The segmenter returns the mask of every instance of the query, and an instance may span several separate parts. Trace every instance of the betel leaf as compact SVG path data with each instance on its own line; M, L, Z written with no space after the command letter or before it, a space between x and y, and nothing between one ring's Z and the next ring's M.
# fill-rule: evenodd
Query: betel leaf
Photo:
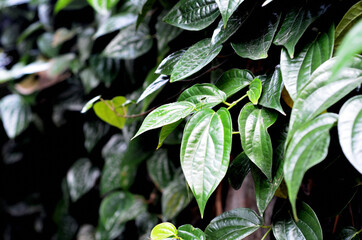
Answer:
M241 185L242 185L243 181L250 171L251 170L250 165L251 162L244 152L242 152L231 162L227 173L228 177L228 181L232 188L236 190L240 189Z
M327 33L321 33L317 39L311 43L309 43L293 58L291 58L285 49L282 49L280 58L281 70L284 84L289 94L293 100L295 100L299 92L310 79L313 72L324 62L331 58L333 52L334 40L334 29L333 24Z
M147 170L150 177L156 186L161 190L165 189L173 179L174 175L175 168L172 163L169 159L166 150L157 150L147 161Z
M265 175L270 181L272 178L272 162L273 152L271 140L267 130L277 119L277 114L264 108L260 109L255 106L251 103L249 103L244 106L240 112L238 120L240 134L242 147L245 153L249 158Z
M262 84L260 79L256 78L250 83L249 88L249 90L247 92L248 97L251 102L255 105L259 104L258 103L258 101L261 95L262 89Z
M186 0L182 0L177 3L163 19L167 23L183 29L196 31L201 30L205 28L215 21L215 19L219 16L220 12L219 13L218 7L215 0L191 0L193 1Z
M14 138L23 132L29 125L32 120L32 114L30 106L26 104L20 95L15 94L11 94L6 96L1 99L0 104L0 117L3 123L5 131L9 138Z
M167 222L164 222L157 225L152 229L150 238L153 240L163 240L169 237L176 237L177 235L177 230L175 226L171 223Z
M317 8L308 6L309 5L305 4L300 6L291 7L289 11L287 12L285 17L278 32L275 37L274 44L284 46L287 50L290 57L293 58L294 56L294 50L295 46L303 34L309 26L311 24L321 15L326 11L327 7L326 5L322 5Z
M54 9L54 14L56 14L61 10L63 9L73 1L74 0L57 0L57 2Z
M144 1L142 0L139 8L140 10L138 16L136 26L136 30L139 26L144 20L147 14L152 8L156 0L146 0Z
M264 81L262 81L263 89L262 94L259 101L259 104L265 107L271 108L276 110L280 112L281 114L285 115L285 114L281 105L280 100L282 92L283 86L284 86L281 73L280 68L281 67L277 66L273 74L266 77Z
M120 0L87 0L88 2L93 8L95 10L99 13L102 14L107 14L109 10L115 6L118 2Z
M196 108L198 109L207 108L211 108L221 103L226 100L226 94L215 86L216 85L205 83L201 84L196 84L182 92L183 93L179 96L178 101L187 101L192 103L195 104Z
M195 44L188 49L182 56L178 62L175 66L171 74L171 82L179 81L199 71L214 59L218 55L222 48L222 45L216 46L211 45L211 39L207 38L209 39L204 39Z
M339 112L338 127L339 142L345 155L352 165L362 174L362 144L361 146L362 138L362 95L358 95L346 101Z
M159 16L157 20L157 22L155 26L156 30L156 34L158 51L161 52L165 49L167 49L168 43L180 35L183 30L177 27L175 27L162 21L162 19L165 15L165 12L162 12Z
M174 129L178 127L183 120L184 119L181 119L176 122L163 126L160 132L158 145L157 148L158 149L162 146L167 137L172 133Z
M292 138L287 142L285 152L284 173L284 177L288 190L288 194L293 210L293 214L297 220L296 205L296 198L304 175L307 170L324 160L327 155L330 139L329 131L336 123L338 115L331 113L327 113L321 115L316 118L309 121L306 121L295 130Z
M216 112L208 108L204 108L194 114L186 124L182 141L180 154L181 162L181 166L186 179L196 199L202 216L206 205L207 201L222 179L225 175L228 167L231 148L232 136L232 130L230 113L225 108L221 108Z
M310 80L300 92L294 104L290 120L290 131L288 135L288 140L292 136L294 129L296 129L302 124L312 119L345 96L360 84L362 83L362 57L354 57L351 65L347 68L342 69L337 77L331 79L331 71L335 65L335 64L338 59L334 58L331 59L322 64L312 75Z
M137 102L138 103L140 102L148 96L150 95L161 88L168 82L169 82L169 77L166 75L162 75L160 76L146 88L138 99Z
M263 223L263 219L254 211L250 209L246 208L238 208L227 212L223 213L212 220L205 230L207 240L221 240L219 239L228 240L239 240L243 239L251 234L260 228Z
M117 36L108 44L103 52L103 55L111 58L128 59L134 59L144 54L150 50L152 46L153 42L152 38L149 34L149 28L145 24L141 24L136 31L135 25L131 25L125 28L121 29Z
M91 153L94 148L101 139L106 135L110 128L110 125L101 121L91 121L89 122L85 122L83 126L84 140L84 146L89 153Z
M362 230L358 231L353 227L351 226L347 226L349 227L344 227L338 234L336 238L338 240L360 240L360 237L357 235L362 232Z
M250 71L246 70L236 69L232 69L225 72L220 79L216 82L215 86L219 88L221 90L226 93L227 98L231 96L241 90L247 86L252 82L254 78L253 74Z
M291 240L289 239L298 240L319 240L323 239L323 236L321 227L317 217L313 210L306 203L302 202L298 205L298 212L299 220L295 221L291 215L288 208L284 206L276 215L273 220L273 226L272 230L276 240Z
M111 100L106 100L100 101L94 104L93 108L96 114L99 118L113 126L117 127L121 129L122 129L124 125L126 120L123 116L127 114L127 107L122 105L126 102L126 98L122 97L123 96L119 96L117 97L116 97Z
M228 21L228 25L225 29L223 21L221 19L217 27L214 31L211 40L211 44L216 46L223 43L229 39L241 26L247 17L248 15L246 14L241 17L235 16L237 17L231 17Z
M339 23L336 28L335 35L335 46L337 49L346 34L362 17L362 1L359 1L350 8L345 14L342 19Z
M276 32L282 15L276 12L270 10L273 10L267 7L261 9L255 14L250 17L247 22L241 30L241 31L249 33L238 38L237 42L231 44L236 53L241 57L250 59L255 60L267 58L269 49L273 41L274 36ZM258 26L257 30L254 26ZM246 24L251 23L253 24Z
M192 225L188 224L187 224L179 227L177 231L178 233L178 237L179 237L184 240L206 240L206 237L204 232L198 228L194 228Z
M96 32L93 37L93 39L95 39L102 36L124 28L129 26L130 25L135 23L137 19L137 15L133 13L121 13L110 17L103 22L98 28Z
M230 17L244 0L215 0L221 13L224 24L225 29L226 28L228 21Z
M187 50L182 49L171 54L162 60L162 61L157 68L155 72L155 73L160 74L171 75L172 71L173 71L174 67L181 58L186 51Z
M69 190L70 196L73 202L77 201L81 197L91 189L94 185L100 174L99 169L92 167L92 163L87 158L83 158L76 161L71 167L68 171L66 178Z
M184 118L194 111L196 106L192 103L184 101L180 102L176 102L160 106L149 114L147 116L144 120L140 128L136 134L132 139L143 133L152 129L154 129L173 123L178 121Z

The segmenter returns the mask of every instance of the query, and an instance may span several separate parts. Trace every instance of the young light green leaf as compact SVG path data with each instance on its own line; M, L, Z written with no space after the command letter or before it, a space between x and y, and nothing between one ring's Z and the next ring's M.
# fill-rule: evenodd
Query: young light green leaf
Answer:
M54 9L54 14L56 14L63 9L73 1L74 0L57 0L57 2Z
M265 79L262 83L263 89L262 94L260 98L259 104L265 107L274 109L278 111L282 114L285 115L285 114L281 105L280 100L281 95L283 87L283 82L281 73L280 68L281 67L277 66L273 74L265 78Z
M181 166L186 179L197 201L202 218L207 201L222 179L225 175L228 167L231 148L232 136L232 130L230 113L225 108L221 108L217 113L208 108L204 108L191 117L185 128L181 146ZM198 166L196 169L194 166Z
M230 17L244 0L215 0L221 13L224 24L225 29L226 28L228 21Z
M165 12L162 12L158 18L155 26L156 30L156 34L158 50L160 52L168 47L168 43L170 42L182 33L183 30L177 27L175 27L162 21L162 19L165 15Z
M274 40L274 44L284 46L287 50L290 57L294 59L294 50L295 46L303 34L309 26L311 24L320 16L325 12L327 8L325 5L321 5L318 9L309 9L305 3L304 5L300 6L293 7L287 12L283 22Z
M334 29L333 24L327 33L323 33L313 42L308 44L293 58L291 58L285 49L282 49L280 60L281 68L282 75L284 84L289 94L293 100L295 100L300 91L309 80L313 72L324 62L331 58L333 52L334 40Z
M292 206L295 219L297 219L296 204L296 198L304 175L307 170L324 160L327 155L330 138L329 130L334 126L338 117L335 113L327 113L321 115L314 119L309 121L305 121L294 133L293 136L286 145L284 168L284 176L286 184L288 188L288 195Z
M248 97L251 102L255 105L257 105L260 97L261 96L262 88L261 80L257 78L256 78L250 83L249 88L249 90L247 92Z
M358 231L353 227L351 226L347 226L349 227L344 227L339 233L336 238L338 240L360 240L359 236L358 236L362 231L362 230Z
M338 132L340 144L345 155L352 165L362 174L362 148L361 144L362 140L362 132L360 131L362 128L362 95L359 95L352 98L345 102L341 109L339 113L338 126Z
M124 28L129 26L130 25L135 23L137 19L137 15L133 13L121 13L110 17L101 24L98 28L96 32L93 37L93 39L95 39L102 36Z
M122 96L117 96L119 97L116 97L111 100L106 100L95 103L93 107L94 111L99 118L113 126L117 127L120 129L122 129L124 125L126 120L123 116L127 114L127 107L122 105L126 102L126 98Z
M184 240L206 240L206 237L204 232L198 228L194 228L192 225L188 224L184 225L183 225L178 228L178 237L179 237Z
M205 230L207 240L218 240L222 239L225 240L239 240L243 239L251 234L260 228L263 223L263 219L254 211L250 209L246 208L238 208L227 212L223 213L212 220Z
M136 138L139 135L147 131L161 127L178 121L184 118L194 111L196 107L192 102L181 101L160 106L149 114L147 116L144 120L140 128L136 134L132 139Z
M9 138L14 138L23 132L29 125L32 120L32 114L30 106L26 104L20 95L15 94L11 94L6 96L1 99L0 104L0 117L2 120L5 131Z
M187 50L182 49L171 54L164 59L162 61L157 68L155 72L155 73L160 74L171 75L172 72L175 66L181 58L186 51Z
M252 82L254 78L253 74L250 71L246 70L236 69L232 69L225 72L215 85L217 87L221 90L226 93L227 98L228 98L234 94L241 90L247 86Z
M271 140L267 130L277 119L277 114L268 110L264 109L260 109L255 106L251 103L247 103L242 109L239 116L238 121L242 147L245 153L249 158L265 175L270 181L272 178L272 160L273 152Z
M163 240L169 237L177 237L177 230L175 226L171 223L167 222L164 222L157 225L152 229L150 238L152 239L150 240Z
M250 171L252 169L250 168L251 162L250 160L244 152L242 152L231 162L227 173L228 177L228 181L232 188L236 190L240 189L241 185L242 185L243 181Z
M170 24L183 29L195 31L201 30L213 23L220 13L217 6L215 0L181 0L176 4L164 18L163 21Z
M168 82L169 82L169 77L166 75L162 75L160 76L146 88L138 99L137 102L138 103L140 102L148 96L150 95L161 88Z
M171 74L171 82L179 81L199 71L214 59L218 55L222 48L222 45L216 46L211 45L211 39L203 39L189 48L182 56L181 58L175 66Z
M99 13L105 15L103 14L107 14L109 10L115 6L118 2L120 0L87 0L88 2L93 8L95 10Z
M162 149L157 151L147 160L147 170L150 177L155 184L160 190L164 190L170 183L173 180L175 168L168 158L167 151Z
M93 104L101 98L101 95L99 95L95 97L88 101L83 107L81 111L81 113L85 113L86 112L93 107Z
M207 108L211 108L221 103L226 100L226 94L215 86L216 85L205 83L201 84L196 84L191 87L187 89L179 96L178 101L187 101L192 103L195 104L196 108L198 109Z
M323 236L321 227L317 217L313 210L306 203L302 202L302 203L298 205L298 212L299 220L295 221L285 206L275 217L273 221L273 226L272 230L276 240L291 240L289 239L298 240L319 240L323 239Z
M166 139L173 131L183 120L184 119L181 119L176 122L163 126L160 133L159 138L159 140L157 148L158 150L161 147Z

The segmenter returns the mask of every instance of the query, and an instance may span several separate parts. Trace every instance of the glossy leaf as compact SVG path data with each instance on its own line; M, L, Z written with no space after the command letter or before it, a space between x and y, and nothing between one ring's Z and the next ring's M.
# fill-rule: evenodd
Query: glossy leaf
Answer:
M192 103L184 101L180 102L176 102L160 106L149 114L147 116L144 120L140 128L136 134L133 139L139 135L147 131L161 127L178 121L184 118L194 111L196 106Z
M169 159L167 155L167 151L165 150L157 150L147 161L147 170L150 177L157 187L161 190L165 189L173 179L174 175L175 168Z
M175 66L181 58L186 51L187 50L182 49L171 54L164 59L162 61L157 68L155 72L155 73L160 74L171 75L172 72Z
M327 113L321 115L314 119L309 121L305 121L294 133L293 136L289 142L287 142L285 153L284 174L285 181L288 188L288 194L293 210L295 218L297 219L296 210L296 198L304 175L307 170L324 160L328 153L330 138L329 130L334 126L338 117L335 113Z
M245 153L249 158L265 175L270 181L272 178L272 162L273 152L271 140L267 130L277 119L277 114L268 110L264 109L260 109L248 102L242 109L239 116L238 121L242 147Z
M228 21L230 17L244 0L215 0L221 13L224 24L225 29L226 28Z
M341 109L339 113L338 126L338 132L340 144L345 155L352 165L362 174L362 148L361 144L362 140L362 95L359 95L352 98L345 102Z
M63 9L73 1L74 0L57 0L57 2L54 9L54 14L56 14L61 10Z
M321 15L325 12L327 8L325 5L321 5L319 9L309 9L305 3L303 6L297 6L292 8L287 12L283 22L282 23L280 29L276 35L274 40L274 44L283 46L286 48L289 55L292 59L294 56L294 50L295 46L301 37L309 26L311 24Z
M289 55L285 49L282 49L280 62L282 75L284 84L289 94L294 101L300 91L309 80L313 72L324 62L331 58L333 52L334 40L334 28L335 27L331 26L328 33L323 33L313 42L306 45L293 59L289 57Z
M237 156L230 164L228 171L228 181L232 188L236 190L240 189L241 185L242 185L243 181L250 171L252 169L250 168L251 162L249 158L248 158L244 152L243 152Z
M182 29L173 26L166 23L162 21L163 16L165 16L164 12L162 12L158 18L157 22L155 26L156 30L156 34L158 50L160 52L168 47L168 43L172 41L174 39L181 34L182 30Z
M284 207L275 217L273 221L273 233L276 239L277 240L287 240L291 239L300 240L319 240L323 239L322 230L320 224L316 215L312 209L305 203L298 204L298 212L299 220L295 221L289 212L287 208Z
M263 8L265 6L274 0L267 0L265 1L264 2L262 5Z
M225 175L228 167L231 148L232 136L232 130L230 113L225 108L221 108L218 112L206 108L199 111L193 115L187 123L185 128L181 146L181 166L186 179L197 201L202 217L208 199L216 188Z
M91 121L93 122L88 122L84 123L83 128L84 136L85 140L84 141L84 145L87 151L90 153L101 139L106 135L110 128L110 125L106 123L99 121Z
M52 58L57 56L60 50L60 46L54 47L53 47L52 43L54 38L54 34L49 32L46 32L37 38L37 44L39 49L41 53L48 57Z
M110 17L101 24L98 28L96 32L93 37L95 39L102 36L124 28L129 26L135 23L137 19L137 15L133 13L121 13Z
M147 0L143 1L143 0L141 2L140 10L138 16L136 26L136 30L139 26L144 20L150 10L152 10L152 8L156 0Z
M339 233L336 238L338 240L360 240L360 238L358 234L362 232L360 231L362 230L358 231L353 227L349 226L350 227L344 227Z
M212 220L205 230L207 240L221 240L219 239L228 240L239 240L243 239L251 234L260 228L263 223L263 219L259 216L253 210L246 208L238 208L227 212L225 212Z
M220 79L216 82L215 86L219 88L221 90L226 93L227 98L228 98L234 94L241 90L247 86L253 81L254 77L252 73L250 71L246 70L234 69L232 69L225 72Z
M251 102L255 105L257 105L260 97L261 96L262 88L261 80L257 78L256 78L250 83L249 88L249 90L247 92L248 97Z
M0 117L2 121L5 131L9 138L14 138L23 132L29 125L32 120L32 114L30 106L25 103L21 96L16 94L12 94L6 96L1 99L0 104Z
M225 29L224 24L222 20L221 19L217 27L214 31L211 40L211 44L215 46L219 45L223 43L229 39L241 26L244 22L248 15L246 14L241 16L243 17L232 17L228 20L228 24L226 28Z
M95 10L99 13L102 14L107 14L109 10L115 6L118 2L120 0L87 0L88 2L93 8Z
M111 99L113 100L108 100L100 101L94 104L93 108L96 114L99 118L113 126L117 127L121 129L122 129L124 125L126 120L123 116L127 114L127 107L122 105L126 102L126 98L125 98L121 96Z
M183 93L179 96L178 101L187 101L192 103L195 104L195 105L197 109L207 108L211 108L221 103L226 100L226 94L213 85L213 84L204 83L202 84L196 84L182 92Z
M204 232L198 228L194 228L192 225L188 224L187 224L179 227L177 233L178 231L178 237L179 237L184 240L206 240L206 237Z
M218 55L222 48L222 45L216 46L216 47L211 44L211 39L205 39L200 41L192 46L186 51L178 62L175 66L171 74L171 82L179 81L186 78L199 71L214 59Z
M177 235L177 230L175 226L171 223L168 222L164 222L157 225L153 228L151 232L151 236L150 236L152 240L163 240L169 237L176 237Z
M184 119L180 119L179 121L163 126L160 133L159 138L159 140L157 148L158 149L162 146L167 137L172 133L174 129L178 127L183 120Z
M91 189L94 185L100 174L99 169L92 167L92 163L86 158L83 158L76 161L71 167L68 171L66 178L67 182L69 188L70 196L73 202L77 201L81 197Z
M193 1L186 0L182 0L177 3L163 19L165 22L175 26L183 29L196 31L201 30L213 23L220 13L217 6L216 2L213 0L191 0Z
M266 77L264 81L262 81L263 89L262 94L259 101L259 104L265 107L274 109L278 111L282 114L285 115L285 114L281 105L280 100L282 92L283 86L284 86L280 69L279 65L275 70L273 74L267 77Z
M24 65L20 63L16 64L9 70L8 70L1 68L0 71L0 83L3 83L14 79L18 79L24 76L25 75L36 73L48 70L51 66L49 62L37 61L30 64L24 66Z
M81 113L85 113L86 112L93 107L94 103L100 99L102 97L99 95L95 97L88 101L83 107L81 111Z
M162 75L160 76L146 88L138 99L137 102L138 103L140 102L148 96L150 95L161 88L168 82L169 82L169 77L166 75Z
M150 50L152 46L153 42L152 38L149 34L148 26L141 24L136 31L135 26L131 25L125 28L121 29L117 36L107 45L103 53L103 55L108 57L122 59L134 59L144 54Z

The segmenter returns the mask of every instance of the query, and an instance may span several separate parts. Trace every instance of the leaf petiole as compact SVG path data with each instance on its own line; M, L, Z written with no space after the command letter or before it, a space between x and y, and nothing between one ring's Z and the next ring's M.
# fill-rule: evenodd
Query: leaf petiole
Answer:
M229 105L227 106L230 106L226 109L229 110L230 109L249 95L246 94L237 100L233 102Z
M269 227L268 231L266 232L261 240L264 240L272 229L272 227L270 226L266 226Z

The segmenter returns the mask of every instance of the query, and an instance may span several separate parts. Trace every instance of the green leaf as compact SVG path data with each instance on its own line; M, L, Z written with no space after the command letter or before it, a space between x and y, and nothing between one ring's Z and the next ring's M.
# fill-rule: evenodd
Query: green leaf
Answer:
M100 121L91 121L93 122L88 122L84 123L83 127L84 137L85 138L84 145L87 151L90 153L101 139L106 135L110 128L110 125Z
M321 115L314 119L309 121L305 121L294 133L292 138L287 143L285 152L284 173L285 182L288 188L288 194L293 210L295 218L297 219L296 206L296 198L304 175L307 170L322 161L327 156L330 139L329 131L336 123L338 116L333 113L327 113Z
M232 188L236 190L240 189L241 185L242 185L243 181L250 171L251 170L250 166L251 164L250 160L243 151L231 162L228 171L228 181Z
M12 94L6 96L1 99L0 104L0 116L2 120L5 131L9 138L15 138L25 130L29 125L32 120L32 114L30 106L25 103L21 96L16 94Z
M141 5L141 11L139 11L139 12L136 25L136 29L138 28L141 23L142 23L145 18L147 14L152 8L156 0L145 0L147 1L143 1Z
M353 227L349 226L348 227L344 227L339 233L336 238L338 240L360 240L360 237L358 235L361 231L362 230L358 231Z
M28 38L29 36L33 34L39 30L43 29L43 24L41 22L37 21L28 26L22 33L18 38L17 41L18 44L22 42Z
M104 83L108 87L110 87L111 83L117 78L118 74L122 69L121 64L119 59L117 59L107 58L100 55L94 55L90 57L89 62L91 69L97 78Z
M212 36L211 43L212 45L216 46L221 44L228 40L241 26L244 22L245 20L248 16L248 14L244 14L246 15L242 15L242 17L231 17L228 21L228 25L225 29L223 21L221 19L217 27L214 31Z
M271 140L267 130L277 119L277 114L268 110L264 109L260 109L255 106L251 103L247 103L242 109L239 116L238 121L242 147L245 153L249 158L265 175L270 181L272 178L272 160L273 152Z
M18 63L14 65L11 69L12 70L0 69L0 83L3 83L14 79L18 79L24 76L25 75L36 73L48 70L50 67L50 62L37 61L30 64L24 66L22 63Z
M337 78L331 78L331 71L339 59L333 58L322 64L312 75L310 80L300 92L294 104L289 124L290 130L287 142L293 134L294 129L296 129L304 123L312 119L345 96L360 84L362 83L362 57L355 57L351 66L347 68L342 69Z
M73 0L57 0L57 2L54 9L54 14L56 14L70 4Z
M100 99L101 97L101 95L99 95L95 97L88 101L83 107L81 111L81 113L85 113L86 112L93 107L94 103Z
M287 50L291 58L294 58L294 49L297 43L304 33L309 26L311 24L320 16L325 12L327 8L325 5L321 5L318 9L309 9L306 3L305 5L293 7L287 12L283 22L274 40L274 44L284 46Z
M206 238L204 232L198 228L194 228L192 225L188 224L184 225L183 225L178 228L178 235L181 239L186 240L206 240Z
M221 13L224 24L225 29L226 28L228 21L230 17L244 0L215 0Z
M198 109L207 108L211 108L221 103L226 100L226 94L222 91L218 89L215 85L206 83L202 83L204 84L196 84L182 92L183 93L179 96L178 101L186 101L195 104L196 108Z
M162 20L167 23L183 29L195 31L201 30L213 23L220 13L217 6L216 2L213 0L180 0L170 11Z
M225 72L215 85L217 87L221 90L226 93L227 97L228 98L234 94L241 90L247 86L253 81L254 77L252 73L250 71L246 70L234 69L232 69Z
M169 77L166 75L161 75L145 89L139 98L138 97L137 103L141 102L144 99L161 88L168 82L169 82Z
M316 40L311 43L307 44L293 59L289 57L289 55L285 49L282 49L280 62L283 81L288 92L292 99L295 100L300 91L309 80L313 72L324 62L331 58L333 52L334 36L334 29L333 24L327 33L322 33Z
M98 28L96 32L93 37L93 39L95 39L102 36L113 32L117 30L123 29L135 23L137 19L137 15L133 13L122 13L112 16L103 22Z
M176 237L177 235L177 230L175 226L171 223L167 222L164 222L157 225L152 229L150 238L153 240L163 240L169 237Z
M338 126L338 132L340 144L345 155L352 165L362 174L362 161L361 163L362 155L362 148L361 144L362 140L362 131L361 133L362 125L362 95L359 95L352 98L345 102L341 109L339 113Z
M262 81L263 89L262 94L260 98L259 104L265 107L274 109L280 112L281 114L286 115L281 105L280 100L281 95L283 87L283 81L279 65L275 70L273 74L266 77L264 81Z
M95 10L100 14L104 15L108 13L108 11L112 9L118 2L120 0L87 0L88 2L93 8Z
M135 25L131 25L125 28L121 29L117 36L108 44L103 52L103 55L108 57L122 59L134 59L144 54L150 50L152 46L153 42L152 38L149 34L149 29L147 25L141 24L136 31L135 29Z
M274 36L276 32L280 21L281 15L273 11L267 7L259 10L258 14L252 15L250 19L246 22L245 26L240 30L250 34L245 34L240 38L238 38L238 42L231 44L236 53L241 57L250 59L254 60L263 59L268 57L268 51L273 41ZM258 26L257 30L254 26Z
M161 127L178 121L179 120L184 118L194 111L196 107L193 103L184 101L180 102L176 102L160 106L149 114L147 116L144 120L140 128L136 134L132 139L136 138L139 135L147 131Z
M159 138L159 140L157 148L158 149L162 146L167 137L172 133L174 129L178 127L179 125L183 120L184 119L180 119L179 121L163 126L160 133Z
M155 26L156 30L156 34L158 50L160 52L168 47L168 43L170 42L182 33L183 30L177 27L175 27L166 23L162 21L163 16L165 16L165 12L162 12L158 18L157 22Z
M228 240L239 240L243 239L251 234L260 228L263 223L263 219L254 211L250 209L246 208L238 208L227 212L225 212L212 220L205 230L207 240L221 240L219 239Z
M350 8L345 14L342 19L339 23L336 28L335 35L335 47L338 48L338 47L342 41L346 34L354 25L358 23L362 17L362 1L359 1Z
M54 34L49 32L46 32L37 38L37 44L39 49L41 53L48 57L52 58L57 56L60 50L60 46L55 47L52 45L54 37Z
M87 158L83 158L76 161L71 167L68 171L66 178L69 189L70 196L73 202L77 201L81 197L91 189L95 184L100 174L99 169L92 167L92 163Z
M181 146L181 166L186 179L196 199L202 216L208 199L216 188L225 175L228 167L231 148L232 136L232 130L230 113L225 108L221 108L218 112L206 108L199 111L194 115L190 119L187 123L185 128Z
M216 46L216 47L211 44L211 39L203 39L189 48L182 56L181 58L175 66L171 74L171 82L175 82L184 79L200 70L213 60L219 53L222 49L222 45Z
M58 56L50 61L50 65L48 70L47 73L52 77L54 77L63 73L67 70L68 70L73 59L74 60L76 58L75 54L71 53L67 54Z
M258 103L258 101L261 95L262 89L262 84L260 79L256 78L250 83L249 88L249 90L247 92L248 97L251 102L255 105L259 104Z
M320 224L316 215L312 209L305 203L302 202L298 207L298 212L299 220L295 221L292 217L287 208L283 208L275 217L273 221L273 233L276 239L277 240L287 240L291 239L300 240L319 240L323 239L322 230Z
M169 184L173 179L175 168L172 163L168 158L166 150L157 150L147 161L147 170L150 177L155 184L160 190L164 190Z
M155 73L160 74L171 75L172 72L175 66L187 50L182 49L171 54L164 59L162 61L157 68L155 72Z
M99 118L113 126L117 127L120 129L122 129L124 125L126 120L123 116L127 114L127 107L122 105L126 102L126 98L122 96L117 96L119 97L116 97L111 100L105 100L98 102L94 104L93 108L96 114Z

